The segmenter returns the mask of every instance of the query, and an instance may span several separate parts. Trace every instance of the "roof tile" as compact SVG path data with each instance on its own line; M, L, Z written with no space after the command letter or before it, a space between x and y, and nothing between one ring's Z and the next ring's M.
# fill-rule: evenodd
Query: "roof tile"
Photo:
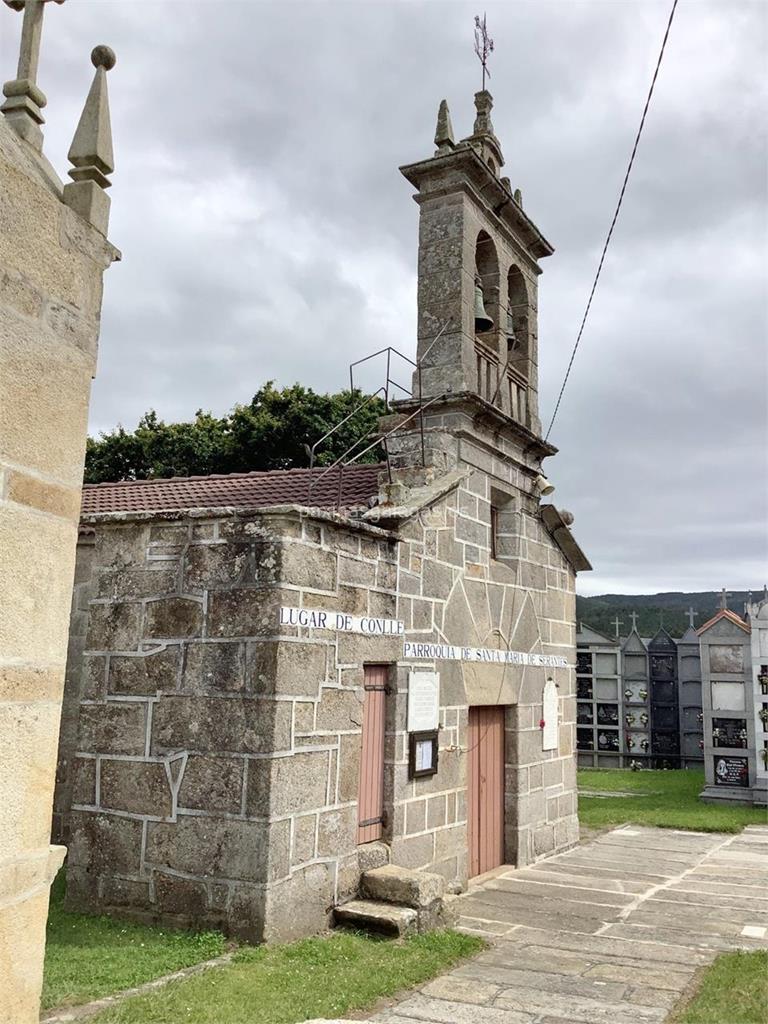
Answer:
M297 504L325 508L365 507L371 497L378 493L378 477L382 468L381 464L358 464L345 468L341 474L341 493L339 501L340 471L325 468L280 470L205 476L111 482L83 485L81 516L112 512L133 512L174 511L199 508L234 507L268 507L286 504ZM315 481L310 493L311 475Z

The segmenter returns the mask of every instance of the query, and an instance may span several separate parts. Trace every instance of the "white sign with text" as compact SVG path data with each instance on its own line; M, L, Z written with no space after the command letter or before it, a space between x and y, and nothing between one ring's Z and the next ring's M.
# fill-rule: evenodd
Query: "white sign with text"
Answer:
M281 625L303 626L334 631L359 633L372 636L395 636L404 634L404 622L400 620L374 617L356 616L340 612L283 606L280 609L279 621Z
M568 659L562 656L461 646L461 645L410 642L406 641L404 645L403 657L408 659L455 660L496 664L508 664L538 667L568 667Z
M439 725L439 673L424 671L413 671L409 673L407 715L407 732L414 732L428 731L437 729Z
M558 746L559 722L559 705L557 687L553 680L549 679L545 684L543 692L543 711L542 718L544 723L542 729L542 750L557 750Z

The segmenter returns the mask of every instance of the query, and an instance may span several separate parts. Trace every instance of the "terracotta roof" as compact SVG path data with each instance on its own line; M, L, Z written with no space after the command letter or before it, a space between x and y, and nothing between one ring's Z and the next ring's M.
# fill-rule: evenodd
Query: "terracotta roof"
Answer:
M722 617L727 619L748 633L750 633L751 629L748 623L743 620L734 612L729 609L720 609L711 619L698 628L697 635L700 635Z
M310 469L296 469L191 477L113 482L83 485L81 516L112 512L144 512L226 507L267 507L288 504L298 504L326 508L346 508L366 506L370 497L378 493L378 475L383 467L379 464L358 464L346 468L342 475L341 501L339 502L339 471L335 470L328 472L322 467L311 470L315 482L310 496Z

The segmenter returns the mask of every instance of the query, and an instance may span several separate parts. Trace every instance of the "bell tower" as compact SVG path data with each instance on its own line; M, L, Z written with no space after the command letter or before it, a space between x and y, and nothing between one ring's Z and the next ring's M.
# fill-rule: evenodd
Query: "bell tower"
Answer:
M512 190L509 179L500 175L505 160L491 120L492 95L485 89L475 94L476 115L472 134L456 143L446 100L440 102L433 157L399 168L416 190L415 200L420 206L418 269L418 333L417 358L421 365L421 397L428 400L443 394L472 396L502 415L511 429L541 437L538 401L537 279L541 271L538 260L553 253L552 247L523 209L521 192ZM414 395L418 395L418 373L414 380Z

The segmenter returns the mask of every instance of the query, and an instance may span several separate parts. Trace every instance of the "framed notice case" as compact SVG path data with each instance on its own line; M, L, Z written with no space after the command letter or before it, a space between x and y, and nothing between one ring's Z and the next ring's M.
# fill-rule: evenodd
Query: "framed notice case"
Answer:
M436 774L438 769L438 729L432 730L410 732L409 737L409 779L418 778Z

